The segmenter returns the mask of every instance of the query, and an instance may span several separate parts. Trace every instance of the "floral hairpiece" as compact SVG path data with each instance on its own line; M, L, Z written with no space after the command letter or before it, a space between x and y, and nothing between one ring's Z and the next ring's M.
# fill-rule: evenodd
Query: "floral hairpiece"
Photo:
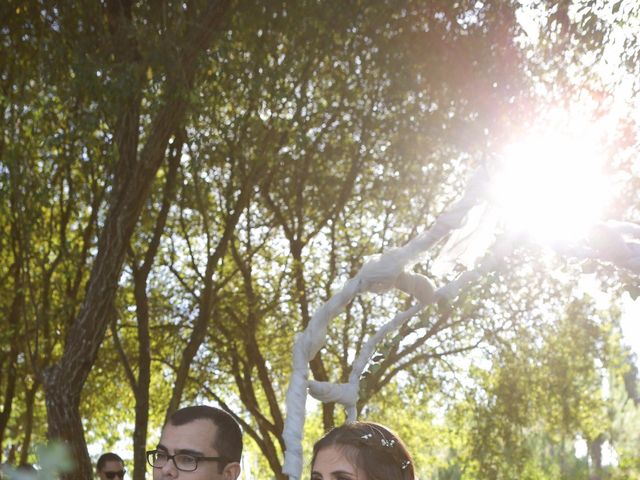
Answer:
M383 434L379 432L382 438L380 438L380 446L386 449L394 449L398 442L394 439L389 439L385 438ZM359 437L369 445L374 446L376 442L369 442L375 435L371 432L363 434ZM400 468L405 471L412 463L407 459L400 462ZM390 451L388 452L395 456L395 454Z
M389 440L385 438L382 438L381 441L382 446L391 448L395 446L395 442L396 443L394 439L391 439Z
M387 439L383 437L381 439L380 438L381 446L385 447L392 448L396 445L396 440L394 439ZM366 441L370 440L373 436L373 433L369 433L362 435L360 438Z

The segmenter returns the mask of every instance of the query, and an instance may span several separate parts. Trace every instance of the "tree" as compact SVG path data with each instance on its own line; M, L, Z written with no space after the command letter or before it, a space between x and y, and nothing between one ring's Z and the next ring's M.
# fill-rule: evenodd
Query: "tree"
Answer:
M502 143L528 126L534 110L542 111L566 93L578 94L585 85L611 93L613 87L598 80L583 60L616 36L597 10L570 9L562 2L539 2L541 22L552 32L537 44L524 42L517 2L304 2L181 2L144 5L131 2L82 3L67 7L12 1L2 5L2 48L11 54L0 56L1 107L0 126L0 323L1 451L16 458L28 454L31 439L42 439L43 386L51 435L70 439L85 478L90 468L80 427L86 422L89 440L115 441L120 432L107 430L103 412L132 427L135 478L144 478L144 445L166 416L185 402L210 400L235 414L275 477L281 478L283 405L293 335L307 324L315 308L359 269L366 257L407 241L432 222L461 191L466 174L482 160L489 164ZM564 283L535 276L540 252L525 250L507 264L510 271L481 281L448 308L430 308L381 346L361 385L360 413L380 415L387 408L417 409L427 396L444 408L461 396L455 365L470 353L496 360L496 370L478 377L497 404L469 403L469 409L496 409L504 421L475 426L521 439L521 413L508 398L515 393L528 400L537 376L524 376L517 392L509 392L509 383L534 367L506 346L519 334L536 345L554 326L523 318L522 311L541 309L558 320ZM344 380L365 339L408 299L388 297L355 299L332 327L326 348L311 363L314 379ZM630 170L634 140L627 127L610 147L621 154L611 165L622 174ZM521 472L537 467L533 445L518 444L509 457ZM583 426L595 446L599 437L572 403L566 436ZM329 403L313 425L316 433L342 420L341 413ZM619 190L631 212L637 203L634 180L625 181ZM557 364L567 361L562 340L550 352L535 354ZM613 18L634 25L637 11L620 5ZM435 252L414 268L440 282L430 269ZM432 432L430 412L420 412L422 432ZM410 402L391 394L401 387L412 393ZM537 423L541 445L549 445L545 429ZM543 415L557 420L563 413L551 409ZM571 379L554 377L556 390Z
M136 25L137 13L131 3L107 2L103 15L97 7L81 5L75 10L62 12L56 7L41 11L21 4L11 5L11 9L29 16L22 25L19 20L11 38L18 39L17 29L37 27L43 38L26 37L37 45L47 45L49 38L64 37L70 44L85 49L78 42L90 32L94 35L92 45L105 40L106 49L99 49L92 59L102 70L108 83L116 86L116 95L108 100L116 100L117 106L113 111L104 97L91 99L113 115L114 127L109 133L116 143L117 156L113 166L109 197L103 206L105 214L97 240L97 252L92 265L82 306L67 330L62 357L42 373L42 381L47 399L49 436L68 440L79 465L75 478L88 478L92 470L87 454L79 411L82 388L94 362L108 324L113 315L113 302L127 246L158 169L164 158L170 138L181 124L189 105L187 93L193 85L199 54L209 46L217 25L223 20L229 2L218 2L202 7L195 5L184 8L181 4L172 8L177 21L172 29L162 28L167 17L157 19L166 36L154 36L156 50L160 45L159 38L174 43L172 50L176 54L164 57L161 64L176 62L180 67L178 76L173 69L167 70L165 80L157 84L165 86L166 92L150 112L144 112L148 120L148 135L140 140L143 90L153 51L144 51L151 45L144 42L153 27L145 22ZM66 234L68 219L63 218L60 230L62 237ZM61 78L76 73L71 69L66 69Z
M588 298L568 302L566 310L559 322L521 325L529 331L519 331L508 343L504 343L496 350L493 363L489 369L474 369L481 380L478 389L468 404L461 403L459 413L466 411L459 419L461 430L469 432L459 447L462 470L472 478L510 478L515 472L521 478L581 478L587 474L601 478L604 469L593 446L602 444L610 425L607 410L607 399L601 385L608 371L615 371L619 355L616 345L619 340L615 315L595 311ZM573 445L577 437L585 439L590 448L591 468L586 461L576 458ZM542 338L544 343L534 342L533 338ZM533 328L542 330L534 333Z

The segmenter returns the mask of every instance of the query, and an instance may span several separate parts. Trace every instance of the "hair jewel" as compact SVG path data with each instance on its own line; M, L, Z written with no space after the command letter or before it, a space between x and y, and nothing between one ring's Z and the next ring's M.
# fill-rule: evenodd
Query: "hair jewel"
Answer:
M395 446L395 442L396 443L394 439L391 439L389 440L385 438L382 438L381 441L382 446L391 448Z
M407 469L411 462L408 460L404 460L401 465L401 469L403 470Z
M396 443L396 439L388 439L383 436L380 440L380 443L382 447L391 448L395 447ZM361 440L368 441L373 438L374 434L370 432L360 436Z

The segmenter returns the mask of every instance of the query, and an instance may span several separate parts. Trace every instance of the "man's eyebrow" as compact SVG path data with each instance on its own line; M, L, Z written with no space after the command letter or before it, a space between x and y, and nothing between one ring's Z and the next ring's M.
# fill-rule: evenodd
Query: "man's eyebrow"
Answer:
M203 452L197 450L189 449L177 449L174 451L174 455L177 454L183 454L195 456L205 456ZM160 450L166 451L168 454L168 449L163 445L162 444L158 444L157 449Z
M183 454L197 456L204 456L203 452L191 449L176 449L174 453L175 454Z

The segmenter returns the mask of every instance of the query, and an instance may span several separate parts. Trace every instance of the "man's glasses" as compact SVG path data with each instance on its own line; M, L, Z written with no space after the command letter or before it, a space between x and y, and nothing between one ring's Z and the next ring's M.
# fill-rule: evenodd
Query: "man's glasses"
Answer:
M117 476L122 479L124 478L126 471L124 470L119 470L121 471L107 472L103 472L106 477L111 480L112 480Z
M157 450L146 451L148 464L155 468L163 468L169 460L172 460L176 468L181 471L194 471L197 469L199 461L224 461L227 459L221 456L215 457L196 456L188 454L180 454L170 455L166 452Z

